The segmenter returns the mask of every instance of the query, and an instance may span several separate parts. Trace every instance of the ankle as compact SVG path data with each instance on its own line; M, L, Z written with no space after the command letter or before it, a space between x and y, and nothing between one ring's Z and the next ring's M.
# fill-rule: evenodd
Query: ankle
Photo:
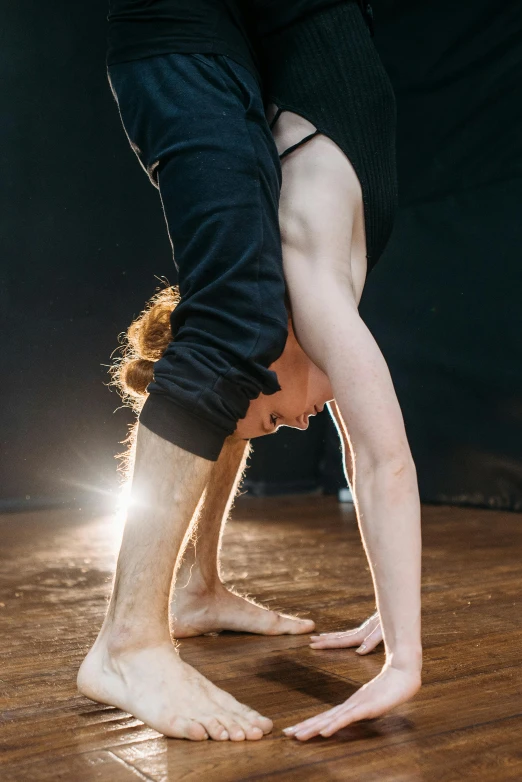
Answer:
M103 644L110 658L114 659L129 653L139 651L147 648L159 646L172 641L168 625L155 627L149 624L131 623L117 623L108 621L102 628L99 639Z
M179 573L176 579L176 585L175 596L184 594L193 598L202 599L207 598L217 592L222 585L222 582L216 569L206 572L200 570L195 564L192 567L185 569Z

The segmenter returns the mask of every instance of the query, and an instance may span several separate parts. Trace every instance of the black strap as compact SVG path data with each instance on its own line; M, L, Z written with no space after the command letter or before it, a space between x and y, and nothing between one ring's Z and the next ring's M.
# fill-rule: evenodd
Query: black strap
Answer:
M278 108L269 126L270 130L274 130L273 129L277 121L281 115L283 110L284 109Z
M279 156L281 161L288 155L314 137L318 135L320 132L319 130L315 130L314 132L308 135L295 144L291 146L287 149Z
M305 137L295 144L291 146L287 149L279 156L280 160L284 159L288 155L304 144L312 138L319 134L320 130L316 130ZM278 108L273 118L270 123L269 127L271 131L272 131L277 121L281 115L284 109Z

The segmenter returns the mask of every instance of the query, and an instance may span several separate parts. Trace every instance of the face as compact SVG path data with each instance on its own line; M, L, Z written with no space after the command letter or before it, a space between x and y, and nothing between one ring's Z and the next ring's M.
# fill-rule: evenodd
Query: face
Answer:
M282 356L269 367L276 372L281 390L273 395L261 395L251 402L246 416L239 421L234 436L243 439L249 439L273 433L281 426L303 429L308 429L309 417L321 412L326 402L334 399L330 383L327 377L308 357L300 347L290 326L288 339Z

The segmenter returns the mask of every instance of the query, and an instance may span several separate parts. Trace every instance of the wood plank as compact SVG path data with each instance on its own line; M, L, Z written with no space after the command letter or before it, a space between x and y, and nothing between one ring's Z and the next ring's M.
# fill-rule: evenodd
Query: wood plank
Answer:
M451 733L372 751L360 753L357 757L345 756L325 763L318 761L286 771L271 773L269 778L279 782L295 782L305 777L307 782L324 782L331 779L340 782L358 782L363 779L367 782L425 782L460 782L464 779L473 779L482 782L519 782L522 777L522 753L520 747L522 720L517 718L490 725ZM473 754L469 752L473 745Z
M102 751L79 754L71 757L53 759L52 763L46 761L23 763L2 771L2 782L56 782L56 780L70 780L70 782L92 782L96 780L100 782L137 782L141 780L152 780L150 778L111 752Z
M522 629L495 634L479 636L464 641L459 638L451 642L431 647L425 645L423 667L423 686L435 683L460 680L466 677L487 673L493 673L506 668L518 667L520 663L520 650L522 646ZM358 681L371 678L379 671L384 662L384 653L382 647L361 659L353 649L314 651L301 650L300 663L334 674Z
M173 779L231 781L254 778L301 779L366 779L375 762L374 780L522 780L514 735L522 731L520 720L522 613L520 609L520 564L522 549L522 515L486 511L435 507L424 509L423 636L425 644L424 687L413 701L380 720L359 725L328 740L318 739L303 745L282 736L281 728L341 701L381 669L382 651L361 659L351 650L320 652L309 649L307 637L264 638L229 634L182 641L182 655L216 683L275 719L275 734L261 742L235 745L214 743L195 744L167 740L118 710L93 704L76 693L75 677L80 661L94 639L105 612L121 527L110 519L50 511L0 519L3 548L0 563L0 759L2 780L89 779ZM313 615L321 630L342 629L359 622L373 607L372 586L353 513L325 497L239 501L224 542L224 570L229 583L261 598L268 605Z
M283 737L267 741L270 752L264 751L262 743L241 747L237 745L227 748L222 745L203 744L197 760L190 765L171 742L146 743L118 749L117 753L129 763L158 782L195 782L205 777L215 782L242 782L267 779L285 782L322 782L326 780L345 780L377 782L461 782L468 779L483 782L519 782L522 777L522 754L520 744L522 716L457 731L450 730L434 736L405 735L399 721L390 719L386 731L369 722L343 730L329 740L317 738L302 745ZM382 737L387 735L388 741L383 746Z
M357 752L362 744L367 745L369 737L377 739L380 746L409 736L417 738L511 717L520 713L520 694L522 690L522 670L509 668L495 673L467 677L457 685L453 681L424 686L414 701L398 708L394 713L375 722L370 730L354 731L350 751ZM359 683L299 664L289 656L278 656L257 661L257 669L251 667L255 660L247 658L248 673L222 682L214 676L215 681L237 697L275 718L275 730L272 738L259 744L276 741L269 754L276 769L284 766L285 758L276 757L282 745L277 743L282 728L345 699L355 690ZM124 717L121 712L107 708L94 710L87 724L83 724L81 715L74 715L68 710L54 720L43 720L36 715L14 716L11 722L3 725L2 732L3 743L1 756L2 764L23 760L30 752L31 757L73 754L79 750L83 751L113 747L115 752L126 760L117 747L157 735L134 720ZM195 746L187 742L174 742L179 765L193 767L195 758L199 758ZM222 758L222 745L212 743L203 751L213 759L215 753ZM261 769L266 765L265 750L255 749L261 762ZM328 757L328 746L335 746L336 738L322 742ZM113 720L107 720L107 714L112 714ZM253 762L247 752L249 765Z

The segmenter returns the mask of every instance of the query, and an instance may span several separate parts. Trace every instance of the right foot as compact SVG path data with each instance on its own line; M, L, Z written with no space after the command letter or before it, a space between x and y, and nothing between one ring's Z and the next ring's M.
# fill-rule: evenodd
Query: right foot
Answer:
M217 740L258 740L271 731L272 722L236 700L233 696L218 688L193 668L181 660L173 644L169 640L154 646L110 653L107 643L99 637L82 664L78 676L78 690L92 700L114 706L133 715L150 727L166 736L198 741L210 738Z

